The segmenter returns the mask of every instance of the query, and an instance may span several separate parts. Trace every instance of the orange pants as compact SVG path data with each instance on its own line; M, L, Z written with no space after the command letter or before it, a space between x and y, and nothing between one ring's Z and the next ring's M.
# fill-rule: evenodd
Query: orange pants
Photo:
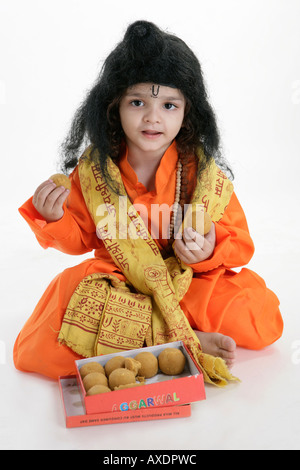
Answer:
M251 349L260 349L274 342L281 336L283 329L283 323L279 308L279 302L275 294L266 287L264 282L256 273L244 268L239 273L223 268L218 268L203 274L196 274L187 293L181 302L181 306L191 325L195 329L206 332L218 332L232 337L239 346ZM14 363L18 370L36 372L55 379L60 376L74 374L75 370L74 361L80 357L66 346L58 343L57 338L60 329L63 316L71 296L78 284L85 276L97 272L103 272L112 273L124 281L124 276L111 265L95 259L85 261L77 266L65 270L52 281L41 298L32 314L17 337L14 348Z

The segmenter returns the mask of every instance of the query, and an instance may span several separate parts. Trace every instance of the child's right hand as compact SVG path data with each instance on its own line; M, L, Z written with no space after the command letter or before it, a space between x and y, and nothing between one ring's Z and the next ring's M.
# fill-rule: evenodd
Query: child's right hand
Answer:
M46 221L47 223L56 221L62 218L64 214L63 205L65 201L68 196L70 191L61 186L59 187L54 184L51 180L47 180L40 185L36 190L33 196L33 200L32 201L35 208Z

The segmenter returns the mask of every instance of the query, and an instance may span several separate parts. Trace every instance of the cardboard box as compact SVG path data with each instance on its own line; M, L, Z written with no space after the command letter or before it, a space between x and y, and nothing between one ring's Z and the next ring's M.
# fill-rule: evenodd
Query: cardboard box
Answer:
M59 383L64 409L66 427L69 428L111 424L132 422L137 421L141 421L189 417L191 414L191 404L179 406L151 408L145 409L130 410L126 412L122 411L106 412L91 414L86 414L84 406L81 397L76 376L65 376L59 378Z
M135 411L142 415L146 415L147 410L156 410L159 408L171 408L206 399L205 392L203 375L201 370L197 365L182 341L178 341L157 346L127 351L75 361L77 375L78 385L86 415L93 415L101 413L125 413L129 416L133 416ZM178 348L182 351L186 358L186 364L185 369L181 375L177 376L168 376L158 371L158 375L146 380L146 384L142 386L109 392L87 397L80 375L80 368L88 362L95 361L104 366L109 359L115 356L129 357L133 358L142 351L151 351L156 357L167 347Z

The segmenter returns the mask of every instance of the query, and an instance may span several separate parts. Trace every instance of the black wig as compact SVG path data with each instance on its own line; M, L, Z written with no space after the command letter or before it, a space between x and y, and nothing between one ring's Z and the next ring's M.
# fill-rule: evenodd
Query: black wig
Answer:
M180 154L193 155L200 146L203 150L205 158L200 168L201 172L213 158L221 166L223 170L231 172L226 163L222 160L219 148L220 140L214 113L209 103L199 62L195 55L183 41L174 35L164 32L152 23L144 21L137 21L128 27L123 39L109 55L105 61L99 76L86 98L75 114L70 131L62 146L63 162L64 171L74 168L83 150L83 146L92 145L93 150L98 150L91 155L100 165L104 175L108 176L106 171L107 155L117 161L124 138L119 116L119 105L122 97L128 87L140 83L151 83L180 89L187 101L183 126L176 138L177 147Z

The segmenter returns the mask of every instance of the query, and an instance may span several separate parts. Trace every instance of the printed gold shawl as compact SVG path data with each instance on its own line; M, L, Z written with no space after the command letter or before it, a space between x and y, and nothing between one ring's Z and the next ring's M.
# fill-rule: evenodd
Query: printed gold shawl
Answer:
M82 191L89 211L95 223L97 232L115 263L123 273L127 281L125 283L110 275L99 273L88 276L79 284L70 301L64 317L58 339L79 354L88 357L147 346L182 340L186 345L203 372L205 381L220 386L226 385L228 380L237 380L229 371L223 359L203 353L198 339L182 310L179 303L189 288L193 275L192 268L186 265L174 256L164 260L155 242L149 233L142 219L127 196L118 167L109 158L108 169L111 177L118 187L121 197L111 190L104 178L98 165L94 164L89 157L91 148L87 148L79 163L79 173ZM213 162L206 171L201 183L196 186L192 203L201 205L208 211L213 221L220 220L229 201L233 190L232 184Z

